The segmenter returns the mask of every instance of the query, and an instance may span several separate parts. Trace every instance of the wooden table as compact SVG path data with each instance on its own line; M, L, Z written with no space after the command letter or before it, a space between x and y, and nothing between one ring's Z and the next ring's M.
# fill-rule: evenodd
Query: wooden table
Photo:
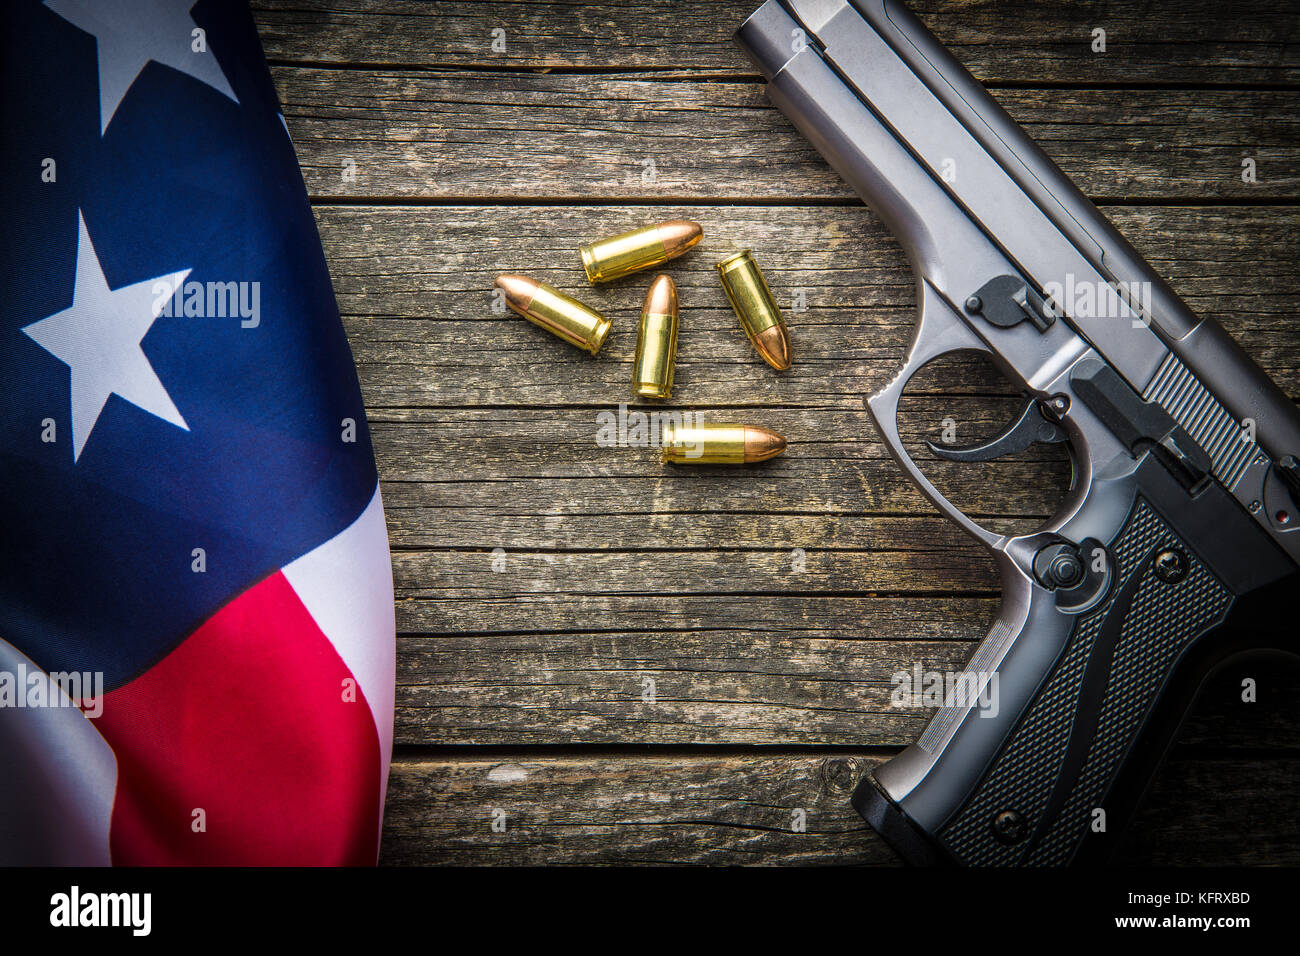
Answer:
M855 780L917 736L928 711L891 705L891 674L912 668L959 669L995 613L999 585L990 560L930 507L888 458L861 405L898 367L914 321L913 281L897 244L769 102L729 36L759 0L664 3L406 3L399 0L255 0L255 13L311 195L368 406L391 536L399 628L396 739L382 854L387 863L894 863L895 857L847 805ZM1293 397L1299 393L1300 20L1291 1L1141 3L923 0L914 9L1199 312L1221 321ZM1134 863L1300 863L1300 749L1295 670L1238 668L1211 684L1160 779L1124 856ZM636 318L649 275L593 290L583 281L577 243L671 216L700 220L705 243L670 267L684 305L674 408L771 426L792 439L786 457L742 471L665 468L652 449L597 447L598 414L628 400ZM989 526L1034 527L1051 512L1069 477L1060 449L981 468L945 467L916 451L946 491ZM797 362L782 376L762 365L737 328L711 264L740 247L752 247L783 304L803 295L807 311L788 313ZM529 272L608 312L615 327L596 359L493 307L492 280L501 271ZM961 442L992 433L1009 412L1008 388L984 369L953 365L916 382L906 418L918 441L954 419ZM1258 680L1258 703L1240 701L1240 681ZM1107 51L1091 51L1095 27L1106 29ZM1256 182L1243 182L1243 159L1255 160Z

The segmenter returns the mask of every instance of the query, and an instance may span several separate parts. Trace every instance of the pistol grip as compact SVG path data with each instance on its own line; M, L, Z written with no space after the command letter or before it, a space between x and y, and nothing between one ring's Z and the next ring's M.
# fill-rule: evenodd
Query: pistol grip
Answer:
M968 666L981 683L996 682L998 705L981 715L978 701L957 701L938 711L917 743L878 769L854 794L857 808L910 861L991 865L1057 865L1109 856L1205 675L1227 655L1261 639L1260 622L1273 619L1295 586L1295 572L1261 588L1246 588L1208 546L1210 532L1192 527L1172 505L1187 495L1153 455L1145 455L1114 490L1130 495L1116 532L1102 538L1111 572L1103 598L1081 609L1061 606L1056 595L1039 581L1013 576L1000 616ZM1222 535L1263 535L1251 522L1241 520ZM1211 488L1198 506L1217 513L1222 492ZM1115 506L1098 500L1080 516L1099 522L1096 510ZM1020 566L1003 551L1003 573L1014 575ZM1011 541L1011 551L1035 537Z

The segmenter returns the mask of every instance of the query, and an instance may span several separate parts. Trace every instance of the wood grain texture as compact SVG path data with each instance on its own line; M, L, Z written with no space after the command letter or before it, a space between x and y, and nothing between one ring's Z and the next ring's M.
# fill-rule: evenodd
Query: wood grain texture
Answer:
M569 758L404 761L393 765L381 859L388 864L511 864L683 863L890 864L894 856L847 804L859 775L878 760L840 756L689 756L671 754L660 757L612 755ZM805 810L807 831L799 834L791 832L796 809ZM491 830L494 810L504 814L504 833Z
M862 772L917 736L930 710L892 698L897 672L959 669L996 614L998 582L990 560L929 506L887 456L860 404L895 372L913 332L914 283L898 245L775 109L729 37L759 0L685 0L679 3L410 3L399 0L254 0L255 15L307 181L368 406L392 543L399 635L396 744L382 854L385 863L895 863L895 858L850 809L846 796ZM1289 0L1248 4L919 0L911 6L1199 313L1218 319L1293 397L1300 396L1300 238L1300 15ZM1295 669L1241 664L1207 686L1128 846L1126 863L1300 863ZM597 415L627 401L635 322L646 275L593 290L582 278L577 243L675 215L703 222L706 243L670 267L685 305L674 409L773 426L792 439L788 455L750 470L665 468L651 448L600 448ZM915 441L909 449L956 503L997 531L1033 527L1052 511L1069 478L1059 447L976 469L941 464ZM807 309L787 312L797 362L776 376L753 355L718 287L712 262L745 245L754 248L783 307L801 296ZM915 380L903 424L919 443L951 415L963 443L991 433L1011 411L1007 386L981 366L945 365ZM491 307L491 281L500 271L528 271L611 315L615 331L594 359ZM1259 703L1241 701L1244 678L1259 681ZM1257 160L1258 182L1241 182L1241 160ZM1095 27L1107 30L1105 54L1089 49ZM795 808L807 811L807 833L791 833ZM506 811L506 832L491 831L492 810Z
M767 103L760 83L627 76L353 70L282 66L273 71L310 193L335 199L378 196L466 201L574 198L747 201L850 201L854 195L795 129ZM1106 199L1229 197L1262 201L1300 197L1300 90L1028 89L996 90L997 100L1087 194ZM1242 182L1242 158L1255 158L1258 181Z
M391 408L508 406L534 410L575 405L608 408L628 399L637 318L648 276L640 275L596 288L585 282L577 252L578 244L660 218L683 217L699 220L706 231L702 245L665 267L678 284L683 310L674 401L680 405L834 408L861 412L861 398L887 382L901 363L916 321L913 280L899 245L865 207L714 207L683 204L665 207L579 206L317 207L319 225L369 408L381 422ZM1110 207L1107 214L1195 311L1218 320L1291 394L1300 394L1300 357L1293 319L1300 311L1300 238L1295 227L1297 207ZM493 312L492 281L504 271L530 273L609 315L615 326L600 356L592 359L510 313ZM713 263L745 246L752 248L786 314L797 360L788 373L773 375L745 340L718 284ZM931 392L988 393L988 378L950 378L916 384ZM801 290L807 311L789 310Z
M252 4L268 56L278 61L381 64L432 69L626 69L730 74L754 72L730 40L735 28L760 5L760 0L689 0L673 3L576 3L572 2L414 3L404 0L255 0ZM1300 53L1292 39L1300 34L1300 15L1288 0L1262 0L1228 10L1217 0L1184 0L1178 4L1118 3L1102 0L1062 3L1049 0L915 0L908 5L983 83L1094 85L1120 82L1248 84L1300 84ZM1093 29L1106 29L1106 53L1093 52ZM505 30L505 50L493 50L493 29Z
M896 857L849 806L848 797L861 775L881 760L874 755L809 754L761 756L592 756L586 757L405 760L393 766L380 861L394 865L679 864L896 865ZM1299 770L1294 761L1180 758L1168 764L1118 861L1124 865L1300 864L1300 832L1287 789ZM1260 838L1260 820L1273 821L1267 837ZM493 814L504 821L504 832L492 831Z
M783 615L774 621L728 626L726 606L715 607L701 622L684 621L680 615L600 615L594 607L583 623L589 628L605 623L607 630L510 632L487 623L483 632L403 636L398 673L396 740L401 744L431 746L613 745L630 741L646 745L899 747L916 739L933 709L930 702L899 691L916 670L950 673L962 668L995 613L994 600L914 598L758 601L759 608ZM1300 732L1290 706L1300 686L1296 670L1241 662L1210 682L1182 740L1207 746L1283 751L1300 748ZM1256 682L1258 702L1242 702L1242 680Z

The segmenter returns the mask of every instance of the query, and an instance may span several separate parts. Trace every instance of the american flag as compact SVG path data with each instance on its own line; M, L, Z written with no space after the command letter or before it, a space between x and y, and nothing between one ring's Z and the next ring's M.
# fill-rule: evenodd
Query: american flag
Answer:
M307 195L251 16L244 3L227 0L19 0L7 6L3 46L4 209L0 375L0 864L374 864L393 732L394 618L388 540L362 398Z

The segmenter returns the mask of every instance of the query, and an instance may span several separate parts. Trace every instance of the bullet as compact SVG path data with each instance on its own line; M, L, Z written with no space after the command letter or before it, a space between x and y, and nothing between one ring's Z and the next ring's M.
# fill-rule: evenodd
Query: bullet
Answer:
M610 320L597 312L548 285L525 276L508 274L496 277L495 285L504 292L507 306L530 321L595 356L604 343L610 329Z
M674 376L679 320L678 299L674 282L669 275L658 275L652 283L645 298L640 320L634 364L634 393L640 397L662 399L670 397Z
M725 292L747 336L760 356L774 369L785 370L791 366L792 357L789 336L781 313L761 272L749 250L745 250L716 264Z
M785 450L787 443L783 436L764 427L732 424L710 424L691 426L669 424L664 426L661 441L664 462L682 464L744 464L762 461L775 457Z
M609 238L579 246L586 275L592 284L613 280L637 271L659 265L680 255L698 243L702 237L702 227L697 221L673 220L644 227Z

